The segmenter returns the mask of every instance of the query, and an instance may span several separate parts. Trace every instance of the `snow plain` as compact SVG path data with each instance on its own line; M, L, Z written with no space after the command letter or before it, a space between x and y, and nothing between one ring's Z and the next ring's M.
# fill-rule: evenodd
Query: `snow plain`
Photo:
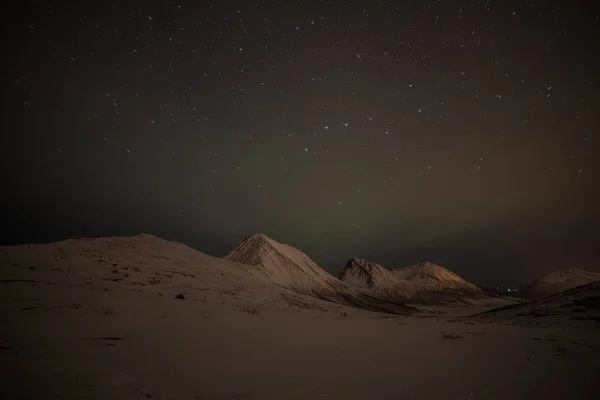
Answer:
M468 306L459 313L419 310L397 314L370 311L320 299L274 283L251 266L208 256L181 244L165 241L145 234L129 238L105 238L73 240L41 245L0 247L0 397L4 399L199 399L209 400L322 399L595 399L600 391L600 340L596 294L578 294L580 319L568 312L544 315L499 311L467 316ZM488 306L502 305L502 300L481 299ZM483 309L474 302L472 311Z

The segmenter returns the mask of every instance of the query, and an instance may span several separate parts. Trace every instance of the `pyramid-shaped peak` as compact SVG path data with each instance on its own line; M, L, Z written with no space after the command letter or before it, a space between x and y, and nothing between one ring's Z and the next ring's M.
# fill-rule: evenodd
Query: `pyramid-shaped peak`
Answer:
M236 247L249 247L249 246L254 248L259 247L269 247L269 245L276 245L280 243L270 238L266 235L262 233L257 233L250 236L245 237L244 240Z
M269 237L265 234L261 233L257 233L247 237L246 237L242 243L248 241L258 243L264 243L264 242L272 244L274 244L279 243Z
M257 233L249 237L252 238L257 239L270 240L270 238L265 234L261 233Z
M254 266L274 282L282 286L290 287L303 292L335 291L346 286L324 270L304 253L298 249L286 244L278 242L260 233L248 237L223 258L230 261Z
M258 233L251 236L247 237L227 255L225 257L227 260L246 264L255 265L260 264L263 258L264 257L270 254L274 254L278 253L275 247L279 244L262 233Z

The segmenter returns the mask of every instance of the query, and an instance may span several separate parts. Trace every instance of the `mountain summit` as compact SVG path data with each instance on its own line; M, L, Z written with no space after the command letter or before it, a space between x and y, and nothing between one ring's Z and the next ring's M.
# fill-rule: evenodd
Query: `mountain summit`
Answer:
M342 282L333 277L301 251L288 245L280 243L262 234L256 234L247 238L223 258L230 261L255 266L273 282L282 286L295 288L299 290L311 292L315 290L330 289L338 289L346 286Z

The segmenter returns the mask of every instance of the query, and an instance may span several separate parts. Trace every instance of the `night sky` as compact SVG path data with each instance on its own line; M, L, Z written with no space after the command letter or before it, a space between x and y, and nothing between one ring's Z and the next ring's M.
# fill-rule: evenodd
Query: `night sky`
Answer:
M442 264L478 284L519 284L554 269L579 268L598 270L600 182L600 11L593 1L274 1L72 1L22 1L3 13L2 105L0 227L2 244L55 241L71 237L127 235L143 232L184 243L211 255L222 256L247 236L259 231L302 250L335 275L350 257L361 256L389 267L405 266L425 259Z

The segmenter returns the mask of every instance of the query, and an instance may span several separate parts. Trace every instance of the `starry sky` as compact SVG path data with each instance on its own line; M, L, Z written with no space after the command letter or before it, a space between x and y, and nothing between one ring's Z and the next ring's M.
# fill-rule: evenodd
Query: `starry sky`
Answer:
M29 0L10 5L2 29L2 148L1 244L44 242L68 238L147 233L185 243L210 255L221 256L247 236L259 231L302 250L335 275L350 257L361 256L389 267L401 267L426 259L443 265L477 283L516 285L552 270L571 268L600 269L598 260L600 119L600 10L590 1L564 0L332 1L59 1Z

